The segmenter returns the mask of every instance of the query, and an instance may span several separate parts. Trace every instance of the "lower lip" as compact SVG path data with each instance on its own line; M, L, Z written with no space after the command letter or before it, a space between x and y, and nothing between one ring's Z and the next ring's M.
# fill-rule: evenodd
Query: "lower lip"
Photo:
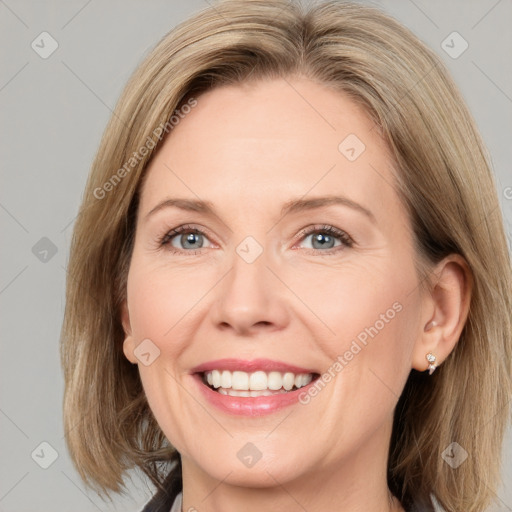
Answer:
M307 392L308 388L314 384L315 380L303 387L294 391L267 396L253 397L241 397L225 395L213 390L204 383L200 374L194 374L192 376L207 400L212 404L224 412L235 415L246 416L260 416L273 413L285 407L298 403L301 393Z

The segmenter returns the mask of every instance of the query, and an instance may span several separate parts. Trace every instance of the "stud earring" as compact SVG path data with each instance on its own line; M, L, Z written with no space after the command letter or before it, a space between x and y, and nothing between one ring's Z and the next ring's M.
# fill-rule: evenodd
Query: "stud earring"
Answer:
M426 356L426 358L429 363L428 369L429 371L429 375L433 375L432 374L435 370L437 367L438 366L434 364L436 360L436 356L429 352Z

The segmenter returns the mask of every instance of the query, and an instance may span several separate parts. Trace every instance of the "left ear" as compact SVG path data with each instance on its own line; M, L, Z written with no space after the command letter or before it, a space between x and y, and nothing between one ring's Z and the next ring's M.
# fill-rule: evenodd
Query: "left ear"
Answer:
M132 334L129 311L128 309L127 300L125 299L121 306L121 320L123 328L125 334L125 338L123 344L123 351L126 358L133 364L137 364L137 360L134 354L134 349L136 348L135 339Z
M473 282L471 272L465 259L457 254L452 254L443 259L433 270L434 275L432 288L425 298L421 327L421 332L413 351L412 367L419 371L427 371L429 363L426 358L427 353L432 353L436 358L435 365L439 366L451 353L459 339L468 315Z

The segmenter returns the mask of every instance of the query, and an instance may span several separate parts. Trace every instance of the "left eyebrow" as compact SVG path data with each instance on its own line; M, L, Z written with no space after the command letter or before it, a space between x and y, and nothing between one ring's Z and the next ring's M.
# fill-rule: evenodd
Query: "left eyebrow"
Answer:
M356 202L348 198L340 196L324 196L314 198L293 200L285 203L281 210L281 217L282 217L290 213L294 213L309 210L315 209L326 206L335 205L340 205L349 207L365 215L374 223L376 223L376 219L373 213L368 209Z

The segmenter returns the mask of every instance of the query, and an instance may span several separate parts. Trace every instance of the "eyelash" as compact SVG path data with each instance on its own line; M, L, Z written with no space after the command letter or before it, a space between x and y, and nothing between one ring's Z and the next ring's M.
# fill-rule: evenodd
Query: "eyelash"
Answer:
M305 249L308 253L312 252L316 255L332 255L344 249L353 247L354 241L347 233L330 225L317 225L305 229L301 231L298 241L302 241L308 236L312 234L326 234L340 240L342 244L326 251L315 249ZM169 251L174 254L183 254L192 255L199 254L203 248L195 250L180 250L173 247L170 243L175 236L185 234L199 234L208 237L208 233L202 230L189 225L182 225L167 232L158 239L158 248L169 246Z
M306 249L307 253L313 253L316 255L326 255L328 256L333 255L344 249L353 247L354 241L347 233L330 225L316 225L302 230L297 241L303 241L308 236L314 234L326 234L341 241L341 245L332 248L327 250L310 249Z

